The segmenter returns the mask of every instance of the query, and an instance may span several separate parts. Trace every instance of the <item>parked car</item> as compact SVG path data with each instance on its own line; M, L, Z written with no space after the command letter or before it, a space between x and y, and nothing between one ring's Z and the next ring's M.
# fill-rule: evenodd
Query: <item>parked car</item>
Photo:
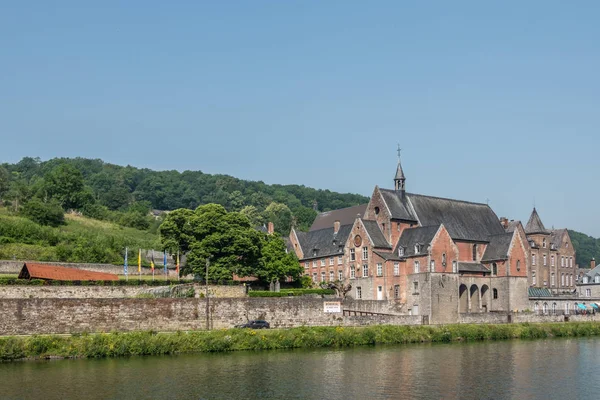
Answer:
M252 320L247 323L234 326L237 328L241 328L260 329L268 329L270 328L270 324L266 321L262 320Z

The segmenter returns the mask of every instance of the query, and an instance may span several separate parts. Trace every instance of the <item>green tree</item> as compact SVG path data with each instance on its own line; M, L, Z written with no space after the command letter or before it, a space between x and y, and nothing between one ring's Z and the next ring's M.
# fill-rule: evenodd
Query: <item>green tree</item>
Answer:
M317 212L311 208L301 206L293 211L295 222L295 226L301 231L309 231L310 227L315 219Z
M286 245L283 239L275 235L265 235L262 247L260 265L255 275L265 282L272 282L290 277L295 280L300 278L303 270L298 260L294 254L286 252Z
M8 171L4 167L0 166L0 205L5 196L8 192L10 188L10 175Z
M291 229L293 215L287 205L280 203L272 202L265 210L263 214L266 221L274 223L275 231L282 235L288 235Z
M46 192L51 198L55 198L65 210L72 209L78 209L87 203L92 201L93 197L91 193L84 191L84 181L83 176L80 171L70 164L60 164L52 169L50 172L45 175L45 188Z
M256 207L251 205L245 207L241 209L240 213L246 216L254 227L258 226L262 226L265 222L263 217Z
M171 252L175 252L178 250L183 253L187 253L189 250L192 243L195 239L192 221L195 215L193 211L188 209L178 209L168 213L159 228L159 231L163 248L170 250Z
M55 227L64 224L64 211L58 202L54 200L46 203L41 201L40 199L34 198L25 204L21 212L24 216L41 225L46 225Z

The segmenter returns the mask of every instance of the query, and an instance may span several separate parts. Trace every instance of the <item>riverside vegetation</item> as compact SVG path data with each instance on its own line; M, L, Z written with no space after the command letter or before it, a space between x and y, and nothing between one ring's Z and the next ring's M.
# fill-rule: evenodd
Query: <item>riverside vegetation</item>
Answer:
M0 337L0 360L7 361L31 358L85 358L114 357L140 355L163 355L202 352L218 352L252 350L267 350L282 349L368 346L386 344L426 343L540 338L594 336L600 335L600 323L592 322L573 323L560 323L483 325L406 326L376 326L355 328L345 327L304 327L288 329L259 330L233 329L168 333L159 333L150 331L123 333L80 334L68 336L50 335L22 337Z

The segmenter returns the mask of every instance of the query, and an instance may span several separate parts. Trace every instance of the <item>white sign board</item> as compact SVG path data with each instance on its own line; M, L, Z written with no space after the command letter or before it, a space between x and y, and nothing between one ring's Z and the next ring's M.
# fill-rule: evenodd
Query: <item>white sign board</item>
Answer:
M341 302L337 301L327 301L323 303L324 305L324 312L327 313L341 313L342 311L341 306Z

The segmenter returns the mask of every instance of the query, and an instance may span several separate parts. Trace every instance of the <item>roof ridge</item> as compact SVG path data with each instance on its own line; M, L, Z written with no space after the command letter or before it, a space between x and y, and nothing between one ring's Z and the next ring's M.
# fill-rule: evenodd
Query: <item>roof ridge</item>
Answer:
M462 200L445 197L434 196L407 192L406 195L409 196L413 196L426 197L435 199L446 200L476 205L480 205L484 206L489 207L489 205L485 203L474 202L472 201ZM396 190L392 189L386 189L380 188L380 190L382 190L390 192L397 192Z

